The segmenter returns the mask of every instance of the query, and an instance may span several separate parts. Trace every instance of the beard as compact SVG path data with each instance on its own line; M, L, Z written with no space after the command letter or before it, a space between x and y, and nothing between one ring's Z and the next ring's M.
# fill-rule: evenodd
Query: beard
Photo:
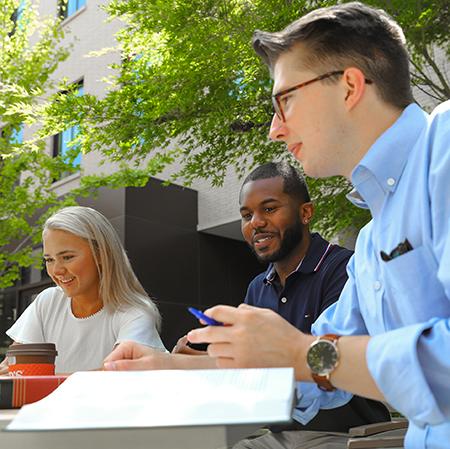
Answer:
M261 255L249 244L252 251L258 260L262 263L274 263L282 260L287 257L296 246L302 241L303 237L303 230L301 221L299 216L295 224L290 228L285 231L283 238L280 238L280 243L279 248L270 253Z

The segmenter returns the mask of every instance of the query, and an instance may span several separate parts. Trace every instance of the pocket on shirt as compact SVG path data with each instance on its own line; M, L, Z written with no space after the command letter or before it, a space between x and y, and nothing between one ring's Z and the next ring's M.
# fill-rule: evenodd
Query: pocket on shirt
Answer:
M436 316L446 317L450 309L450 303L445 295L444 289L437 277L438 263L429 245L423 245L383 264L383 271L385 282L386 297L384 307L390 309L390 313L395 315L398 321L404 325L427 321ZM433 305L431 308L429 299L433 297Z

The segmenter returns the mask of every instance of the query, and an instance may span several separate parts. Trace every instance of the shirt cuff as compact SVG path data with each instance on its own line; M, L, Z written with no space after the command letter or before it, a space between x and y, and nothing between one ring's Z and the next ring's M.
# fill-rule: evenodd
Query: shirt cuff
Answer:
M397 410L422 429L427 425L436 425L442 423L445 419L439 408L432 392L428 384L419 360L417 349L419 340L423 332L431 327L438 320L434 319L429 322L407 326L372 337L369 342L367 349L366 358L369 370L376 383L390 404Z
M342 406L349 402L353 396L352 394L341 390L337 390L333 392L322 392L315 383L311 383L297 382L296 385L298 400L292 415L294 419L304 425L305 425L315 417L320 409L330 409Z

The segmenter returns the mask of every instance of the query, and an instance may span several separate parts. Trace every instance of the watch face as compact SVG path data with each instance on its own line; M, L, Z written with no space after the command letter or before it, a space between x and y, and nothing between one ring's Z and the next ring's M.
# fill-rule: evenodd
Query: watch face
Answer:
M312 372L320 376L324 376L334 370L339 358L339 356L337 348L333 342L326 340L319 340L312 345L308 352L307 359L308 364Z

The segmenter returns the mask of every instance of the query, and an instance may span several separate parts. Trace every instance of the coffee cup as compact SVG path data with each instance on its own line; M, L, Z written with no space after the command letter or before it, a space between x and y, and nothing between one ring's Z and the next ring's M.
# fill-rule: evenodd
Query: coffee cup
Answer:
M9 374L11 376L28 376L51 375L55 375L55 358L57 354L56 348L54 343L35 343L31 344L17 344L11 345L6 353L8 358Z

